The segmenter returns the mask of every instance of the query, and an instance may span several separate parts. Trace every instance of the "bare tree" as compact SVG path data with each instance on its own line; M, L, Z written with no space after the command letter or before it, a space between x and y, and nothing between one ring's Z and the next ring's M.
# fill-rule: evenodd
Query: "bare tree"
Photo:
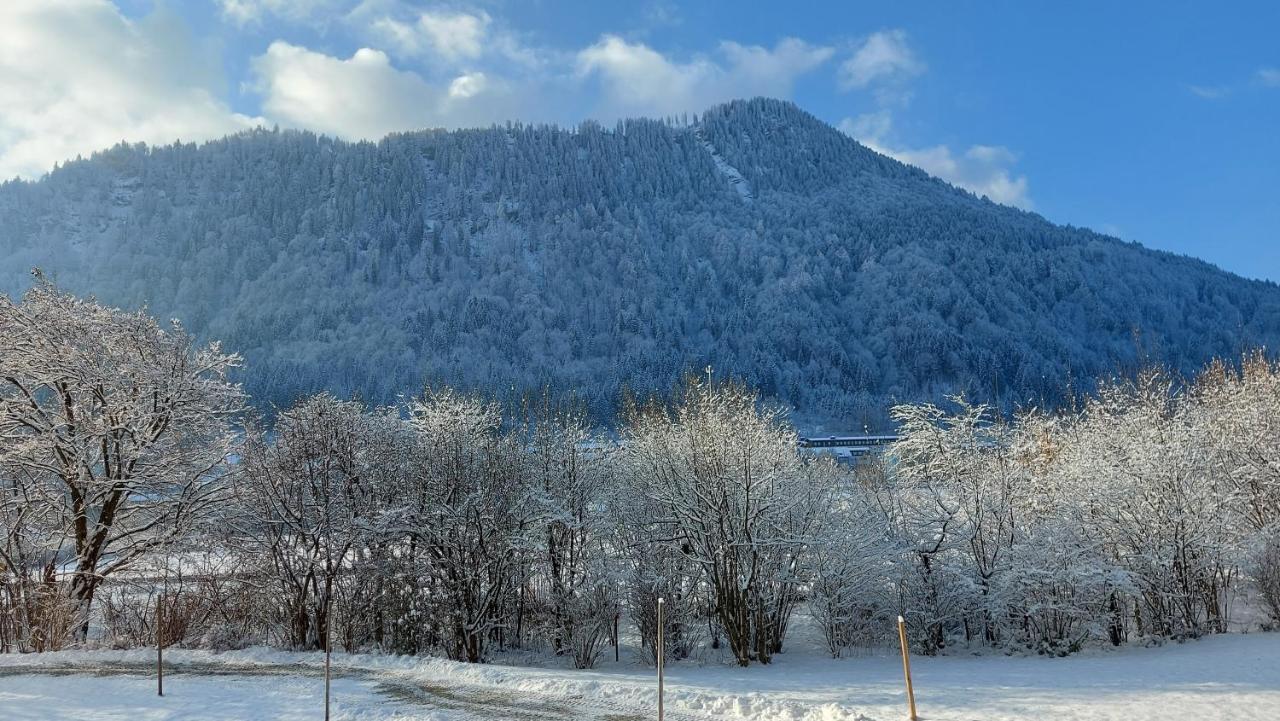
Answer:
M540 563L549 596L551 647L556 654L570 653L577 668L593 667L600 648L609 633L618 605L605 521L607 516L602 512L613 477L607 472L609 449L593 437L585 411L571 400L558 402L545 393L526 408L526 471L530 498L539 512L539 533L533 545L540 550Z
M873 646L885 639L893 627L893 618L900 613L892 571L898 547L874 490L887 484L887 468L879 458L864 461L852 472L836 476L833 480L834 493L820 535L812 550L813 572L810 587L810 608L833 657L840 657L852 648Z
M445 651L452 658L474 662L484 661L490 635L502 627L500 609L510 595L517 565L516 541L532 518L522 482L522 449L513 434L503 432L499 406L450 391L430 392L410 406L410 424L418 438L418 447L403 525L420 576L417 580L428 587Z
M1225 630L1228 596L1237 574L1240 543L1238 523L1233 522L1234 496L1222 473L1221 452L1205 415L1166 372L1146 370L1134 379L1105 385L1075 422L1060 461L1065 482L1075 487L1077 501L1086 509L1089 531L1101 540L1116 563L1123 567L1136 589L1139 601L1134 616L1139 634L1164 637L1193 636Z
M1248 528L1258 531L1280 524L1280 365L1270 360L1261 352L1244 355L1238 367L1222 361L1215 361L1200 375L1191 391L1201 417L1202 427L1215 429L1214 443L1228 472L1227 480L1239 505L1240 518Z
M677 405L673 409L656 402L631 410L624 432L624 456L630 480L656 501L663 515L655 521L668 529L670 541L700 564L714 600L713 611L739 664L766 663L777 650L801 580L799 564L812 537L814 518L824 502L823 484L798 454L796 436L778 409L759 407L756 394L734 384L717 385L691 377Z
M222 495L224 466L236 443L232 424L244 401L239 386L226 380L227 372L238 364L238 356L223 353L217 344L198 347L176 322L166 330L144 313L127 313L68 295L40 277L20 304L0 297L0 464L7 478L21 485L25 503L42 506L39 521L43 557L65 558L68 576L60 592L74 607L76 639L86 638L92 601L102 580L134 563L142 554L189 529Z
M250 429L245 447L240 498L246 509L246 537L257 544L272 563L272 577L279 587L289 642L293 647L324 648L339 576L352 561L352 553L366 533L365 521L372 515L366 455L374 440L370 431L371 419L360 403L339 401L325 394L308 399L278 417L273 442L259 429Z

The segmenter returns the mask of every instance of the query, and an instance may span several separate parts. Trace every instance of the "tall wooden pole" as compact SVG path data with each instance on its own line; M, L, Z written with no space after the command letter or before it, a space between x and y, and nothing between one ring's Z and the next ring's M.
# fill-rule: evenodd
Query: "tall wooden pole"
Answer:
M326 606L325 621L325 700L325 713L324 717L325 721L330 721L330 696L331 674L330 666L331 664L331 616L328 605Z
M664 682L663 669L665 640L664 635L664 599L659 597L657 601L657 640L656 644L657 654L658 694L658 721L664 721Z
M164 563L162 588L157 600L155 619L156 629L157 664L157 686L158 696L163 697L163 659L164 635L163 603L167 593L170 562L169 546L163 545L163 563Z
M900 643L909 708L909 717L911 721L918 721L918 718L910 668L909 654L904 617L900 615L898 618L898 628Z
M163 607L163 591L157 598L155 618L156 630L157 671L158 691L158 696L164 697L163 684L163 619L162 615Z
M332 529L330 511L329 474L324 474L324 492L323 519L325 535L325 556L326 562L325 569L326 575L324 591L325 655L325 696L324 700L325 708L324 721L330 721L331 651L332 591L333 584L334 568L332 558Z

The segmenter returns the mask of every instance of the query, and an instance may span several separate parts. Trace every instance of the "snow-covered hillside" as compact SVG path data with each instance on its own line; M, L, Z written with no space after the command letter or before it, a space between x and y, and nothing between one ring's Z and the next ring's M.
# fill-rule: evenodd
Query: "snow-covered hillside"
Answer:
M1215 355L1236 355L1242 347L1280 347L1280 288L1232 276L1201 262L1157 252L986 201L872 151L789 103L760 99L715 107L688 124L635 119L609 129L590 122L574 130L537 126L409 133L359 145L299 132L252 132L199 146L121 147L63 167L41 181L0 185L0 291L21 292L36 265L68 290L182 322L200 338L220 340L246 358L245 382L255 404L263 408L321 390L383 403L432 383L492 390L573 389L604 420L615 410L622 388L665 391L687 370L712 366L798 408L805 417L857 426L882 420L886 404L959 391L1011 405L1052 399L1142 359L1161 360L1186 373Z

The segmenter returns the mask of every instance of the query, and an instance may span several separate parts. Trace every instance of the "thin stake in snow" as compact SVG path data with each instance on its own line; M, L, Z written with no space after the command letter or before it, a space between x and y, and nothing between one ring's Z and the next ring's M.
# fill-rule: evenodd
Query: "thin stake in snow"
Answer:
M324 717L325 721L330 721L330 695L331 675L330 671L331 651L331 631L330 614L326 610L325 619L325 713Z
M899 615L897 620L903 664L907 695L909 707L909 717L911 721L918 721L918 718L911 675L908 646L906 634L905 623L903 616Z
M155 624L157 659L157 684L158 696L163 697L163 678L164 674L163 669L164 625L163 608L164 600L167 594L169 575L169 545L162 545L163 555L162 555L164 566L162 587L157 599L155 618Z
M155 618L156 632L157 668L158 696L163 697L163 645L162 624L163 592L157 597Z
M326 538L325 549L325 569L326 573L324 599L324 607L325 687L325 712L324 721L330 721L331 657L332 643L331 645L333 576L335 575L332 550L333 542L333 529L330 511L331 495L329 485L330 477L326 474L324 478L322 516Z
M658 682L658 721L664 721L664 688L663 667L664 633L664 599L660 597L657 600L657 628L656 651Z

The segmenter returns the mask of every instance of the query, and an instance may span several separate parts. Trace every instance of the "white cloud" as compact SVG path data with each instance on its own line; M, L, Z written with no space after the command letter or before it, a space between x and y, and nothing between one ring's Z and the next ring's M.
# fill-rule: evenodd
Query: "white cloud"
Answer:
M917 58L907 42L904 30L896 29L874 33L863 42L851 57L841 64L838 75L841 87L846 90L866 88L874 83L902 81L925 71L925 64Z
M482 46L490 20L487 14L482 13L475 15L463 13L450 14L425 12L419 17L418 25L435 51L447 59L473 59L481 54Z
M1258 82L1266 86L1275 87L1280 87L1280 68L1272 67L1264 67L1257 70L1255 77Z
M1010 166L1016 161L1016 156L1005 147L974 145L961 154L957 154L944 144L921 149L889 149L881 147L876 149L906 163L916 166L941 179L999 203L1026 209L1034 208L1029 195L1029 183L1025 175L1016 175Z
M434 74L476 69L477 65L501 63L503 70L520 71L542 69L556 52L526 45L517 34L504 27L484 11L431 11L411 10L401 3L367 0L347 15L347 23L358 28L369 44L384 48L398 59L425 61L424 70Z
M921 169L936 177L1002 204L1028 209L1033 208L1027 176L1016 174L1012 167L1017 161L1017 155L1004 146L974 145L959 154L946 145L917 148L894 147L889 140L893 128L892 115L887 109L852 118L846 118L839 123L840 129L874 150Z
M400 21L384 15L372 21L369 26L374 38L394 52L402 56L414 56L420 54L423 50L422 40L417 29L413 24Z
M281 41L270 44L267 52L251 61L255 80L251 88L261 95L264 114L283 125L308 129L352 139L378 139L389 133L432 127L453 127L483 125L517 116L520 96L505 83L480 72L463 73L442 84L430 83L418 74L394 67L386 52L364 47L345 60Z
M771 50L758 46L747 46L725 41L719 47L723 62L699 55L686 62L676 62L642 43L630 43L618 36L606 35L595 44L577 53L578 77L595 77L600 80L603 99L598 112L606 117L640 114L659 115L701 110L712 104L734 98L761 95L788 98L796 79L827 61L833 52L830 48L814 46L793 38L784 39Z
M468 98L476 96L485 90L488 80L483 72L475 72L457 76L450 84L448 93L450 97L461 98Z
M349 59L336 58L281 41L271 43L265 54L254 59L251 65L256 79L255 89L263 95L263 113L285 125L306 128L350 138L378 138L392 131L413 129L429 124L431 107L441 94L415 74L396 70L385 53L367 48L358 49Z
M643 13L644 25L647 30L658 28L680 26L683 22L683 15L675 4L659 0L652 0L646 4Z
M219 96L220 78L207 72L217 64L195 54L181 24L163 12L142 21L128 20L107 0L6 0L0 3L0 177L39 176L59 161L100 150L124 139L155 144L208 139L250 127L260 121L232 111Z
M1227 86L1206 86L1193 84L1187 86L1188 90L1193 94L1204 99L1220 99L1227 96L1231 93L1231 88Z
M451 62L476 59L484 52L491 18L485 13L445 12L421 12L415 22L406 22L386 16L374 20L371 27L377 33L387 40L398 53L405 56L415 56L430 53Z
M1028 209L1032 208L1027 177L1012 170L1018 158L1010 149L995 145L973 145L960 153L943 144L914 148L895 139L894 109L902 110L911 98L907 81L927 70L909 45L904 31L895 29L878 32L868 37L840 67L837 76L842 90L871 90L876 109L854 117L846 117L837 125L841 130L876 151L921 169L936 177L1002 204Z
M218 0L218 4L224 18L239 26L243 26L259 22L269 15L292 21L301 21L315 16L320 10L334 10L341 0Z
M784 38L771 50L758 46L745 46L729 41L721 43L721 51L726 59L731 79L744 87L751 88L751 95L789 96L795 79L824 63L835 53L830 47L814 46L794 38Z
M853 118L844 118L839 124L839 129L863 143L869 145L877 145L883 142L892 131L893 119L892 113L886 108L878 111L864 114Z
M689 98L697 93L700 87L713 83L720 69L704 57L682 65L668 61L663 55L643 44L632 44L616 36L605 36L597 43L578 53L578 68L581 75L600 74L605 86L604 90L614 104L632 107L657 107L659 113L687 109Z

